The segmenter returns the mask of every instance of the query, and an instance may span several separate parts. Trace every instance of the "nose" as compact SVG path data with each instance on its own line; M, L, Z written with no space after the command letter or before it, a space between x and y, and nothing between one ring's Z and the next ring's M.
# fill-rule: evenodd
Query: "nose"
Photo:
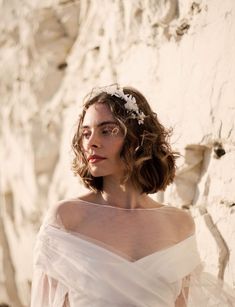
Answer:
M90 137L87 143L87 147L90 148L100 148L101 144L100 138L99 137L95 131L90 135Z

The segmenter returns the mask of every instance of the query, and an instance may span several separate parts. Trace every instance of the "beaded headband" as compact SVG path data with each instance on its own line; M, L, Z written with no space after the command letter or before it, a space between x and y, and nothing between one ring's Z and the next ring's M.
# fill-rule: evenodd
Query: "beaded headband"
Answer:
M138 106L136 102L136 98L133 95L129 94L125 94L122 88L120 88L117 86L112 85L110 86L103 87L99 88L96 88L92 91L93 97L102 93L107 93L108 95L115 96L125 101L126 102L124 105L125 109L130 113L131 118L136 119L137 119L139 125L144 123L144 118L147 116L141 111L140 111Z

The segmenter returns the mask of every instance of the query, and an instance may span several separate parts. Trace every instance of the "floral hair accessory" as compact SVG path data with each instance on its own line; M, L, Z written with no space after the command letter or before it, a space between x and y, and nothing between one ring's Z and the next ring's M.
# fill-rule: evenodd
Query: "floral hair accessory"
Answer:
M130 94L125 94L123 90L123 89L120 88L116 86L111 86L104 87L96 89L95 92L96 95L100 94L104 92L112 96L115 96L125 101L124 107L125 107L127 111L131 114L131 118L139 120L138 121L138 123L139 125L144 123L144 118L147 116L141 111L140 111L138 106L136 102L136 98Z

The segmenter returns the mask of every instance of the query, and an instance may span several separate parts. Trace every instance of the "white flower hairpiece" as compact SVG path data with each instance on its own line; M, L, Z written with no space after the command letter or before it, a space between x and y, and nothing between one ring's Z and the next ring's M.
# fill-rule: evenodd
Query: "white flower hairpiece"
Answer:
M122 88L117 88L117 86L106 86L108 87L103 87L96 90L96 95L97 95L104 92L112 96L115 96L119 98L124 100L126 102L124 105L127 110L131 113L131 117L138 120L138 123L139 125L144 123L144 118L147 116L141 111L140 111L138 106L136 102L136 98L130 94L125 94Z

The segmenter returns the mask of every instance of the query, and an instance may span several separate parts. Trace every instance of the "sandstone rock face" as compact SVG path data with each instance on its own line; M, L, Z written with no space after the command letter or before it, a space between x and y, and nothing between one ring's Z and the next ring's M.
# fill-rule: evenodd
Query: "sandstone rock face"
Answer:
M197 1L170 0L150 1L95 0L79 1L73 0L13 1L1 0L0 5L0 75L1 79L0 86L0 243L0 301L15 307L29 306L32 272L32 251L36 233L46 210L58 200L82 194L85 190L73 176L70 167L71 160L70 145L84 95L93 87L116 83L134 86L145 94L164 125L174 128L172 139L173 148L181 153L175 182L166 191L153 196L167 203L190 210L196 220L199 248L207 270L226 280L230 285L235 286L235 158L235 127L235 2L231 0Z

